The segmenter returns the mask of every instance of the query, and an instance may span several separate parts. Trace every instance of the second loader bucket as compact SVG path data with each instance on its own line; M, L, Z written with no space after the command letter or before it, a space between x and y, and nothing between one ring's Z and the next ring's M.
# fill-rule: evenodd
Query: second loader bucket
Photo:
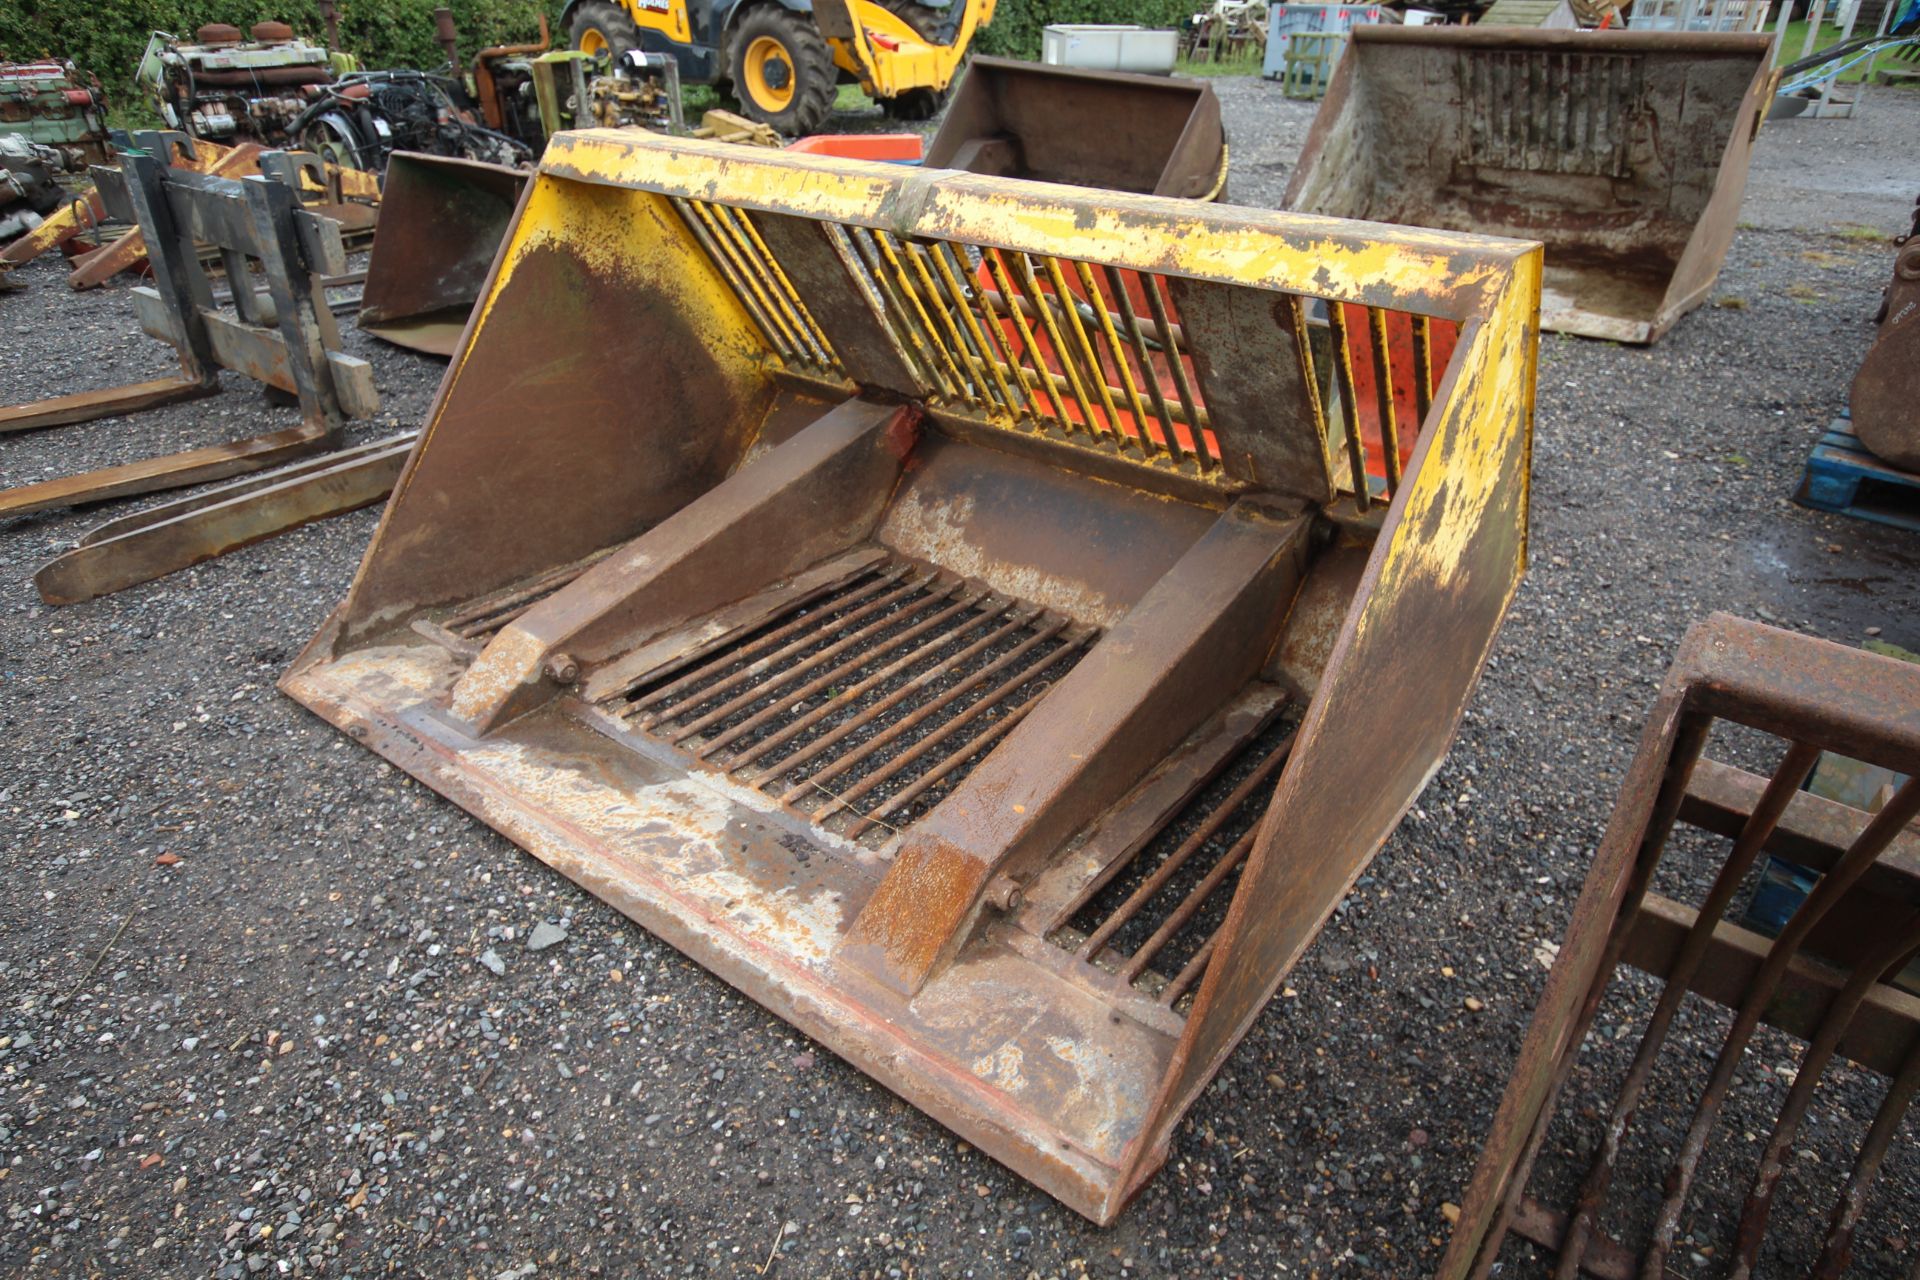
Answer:
M1523 570L1540 253L1537 245L607 130L555 135L346 600L282 681L284 690L1084 1214L1108 1222L1164 1160L1175 1128L1439 764Z
M438 355L452 355L508 229L528 175L521 170L469 160L396 151L389 160L383 191L381 218L369 262L358 327L397 345Z
M1226 150L1219 102L1210 85L1190 79L1063 68L985 56L975 56L926 152L926 166L1147 194L1215 200L1225 189Z
M1771 40L1764 34L1554 31L1517 28L1364 26L1356 28L1309 134L1286 196L1287 206L1300 211L1539 240L1547 247L1541 325L1550 330L1635 343L1651 342L1703 300L1717 275L1734 232L1752 145L1768 95Z

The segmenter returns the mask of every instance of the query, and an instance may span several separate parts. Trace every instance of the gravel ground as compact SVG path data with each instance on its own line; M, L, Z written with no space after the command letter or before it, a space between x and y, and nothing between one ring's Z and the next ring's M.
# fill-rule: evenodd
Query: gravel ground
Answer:
M1717 608L1852 643L1868 632L1920 649L1920 545L1910 533L1801 510L1787 499L1859 361L1891 253L1846 225L1893 233L1912 199L1920 96L1878 91L1854 122L1780 121L1762 133L1743 222L1715 298L1651 351L1549 336L1540 362L1532 567L1449 762L1181 1132L1170 1164L1114 1229L1092 1229L486 829L274 693L272 682L344 590L376 515L337 518L152 585L58 612L39 604L27 576L102 514L36 516L0 528L0 1273L27 1274L1153 1276L1430 1274L1545 973L1535 949L1559 937L1655 687L1687 623ZM0 403L159 375L167 353L134 332L124 286L73 296L47 262L24 271L30 290L0 300ZM8 485L280 425L290 416L238 385L212 401L0 441L0 480ZM1312 112L1259 80L1223 80L1237 200L1276 203ZM1864 1229L1854 1275L1905 1276L1920 1233L1912 1121ZM355 426L364 439L423 416L440 366L352 336L348 347L375 362L387 421ZM1825 1172L1800 1218L1816 1220L1860 1130L1837 1111L1877 1100L1878 1085L1848 1073L1806 1140ZM1786 1085L1769 1073L1739 1097L1776 1106ZM1715 1168L1709 1193L1737 1194L1738 1177Z

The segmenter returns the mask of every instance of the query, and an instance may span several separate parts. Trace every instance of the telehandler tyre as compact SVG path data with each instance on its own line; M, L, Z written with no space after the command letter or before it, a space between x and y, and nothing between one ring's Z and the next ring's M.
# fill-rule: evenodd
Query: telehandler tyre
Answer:
M818 131L832 109L838 82L830 47L809 16L766 5L754 7L741 19L730 38L732 86L747 116L789 136L802 136Z
M618 63L621 55L639 46L638 32L629 15L617 4L602 0L592 0L577 7L569 29L569 43L571 48L591 53L606 52L614 63Z

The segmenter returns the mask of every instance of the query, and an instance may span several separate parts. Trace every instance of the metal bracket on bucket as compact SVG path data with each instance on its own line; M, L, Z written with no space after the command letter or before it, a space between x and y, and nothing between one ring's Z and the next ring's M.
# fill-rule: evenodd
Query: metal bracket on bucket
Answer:
M1753 1275L1779 1191L1814 1094L1837 1056L1892 1081L1845 1177L1820 1178L1834 1197L1817 1263L1793 1274L1840 1277L1874 1179L1920 1083L1920 1001L1890 984L1920 950L1920 841L1908 825L1920 811L1920 666L1717 614L1689 630L1650 717L1495 1119L1439 1274L1446 1280L1492 1275L1509 1231L1558 1254L1556 1276L1663 1276L1684 1218L1701 1253L1718 1253L1734 1277ZM1808 868L1816 886L1772 940L1730 921L1728 907L1763 851ZM1909 778L1871 815L1801 790L1823 750L1882 766ZM1778 1061L1755 1035L1763 1022L1807 1043L1787 1094L1770 1121L1728 1091L1743 1060ZM1720 867L1697 905L1663 896L1670 884L1701 881L1657 876L1677 825L1724 838ZM1703 1161L1730 1161L1751 1186L1728 1242L1705 1232L1721 1210L1689 1213ZM1694 1070L1699 1050L1670 1036L1690 993L1733 1011L1732 1021L1710 1023L1720 1043L1710 1069ZM1744 727L1737 744L1779 761L1769 777L1702 757L1715 722ZM1622 1080L1610 1105L1560 1108L1561 1096L1580 1062ZM1630 1064L1591 1036L1604 1001L1615 1036L1642 1027ZM1611 1190L1617 1174L1652 1159L1651 1184L1635 1199ZM1671 1128L1636 1146L1635 1113L1658 1110ZM1559 1206L1528 1194L1529 1181L1580 1189ZM1654 978L1658 993L1615 980L1622 962ZM1637 1219L1639 1245L1608 1234ZM1791 1209L1801 1219L1819 1208L1803 1200ZM1573 1141L1568 1126L1591 1132L1590 1144ZM1715 1129L1736 1131L1710 1150ZM1592 1152L1569 1166L1561 1153ZM1682 857L1700 857L1690 837ZM1557 1161L1552 1178L1533 1171Z
M281 683L286 692L476 814L1082 1213L1109 1222L1165 1158L1173 1130L1429 777L1448 742L1523 568L1539 256L1532 245L956 173L588 130L552 140L347 600Z

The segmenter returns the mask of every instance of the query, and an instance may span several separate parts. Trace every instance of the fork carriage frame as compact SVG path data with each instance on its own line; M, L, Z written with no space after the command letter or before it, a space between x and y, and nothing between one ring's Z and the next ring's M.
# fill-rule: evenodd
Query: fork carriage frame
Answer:
M1108 1223L1165 1159L1171 1133L1438 765L1523 569L1540 264L1537 245L596 130L550 144L348 598L282 680L283 689L1089 1218Z

